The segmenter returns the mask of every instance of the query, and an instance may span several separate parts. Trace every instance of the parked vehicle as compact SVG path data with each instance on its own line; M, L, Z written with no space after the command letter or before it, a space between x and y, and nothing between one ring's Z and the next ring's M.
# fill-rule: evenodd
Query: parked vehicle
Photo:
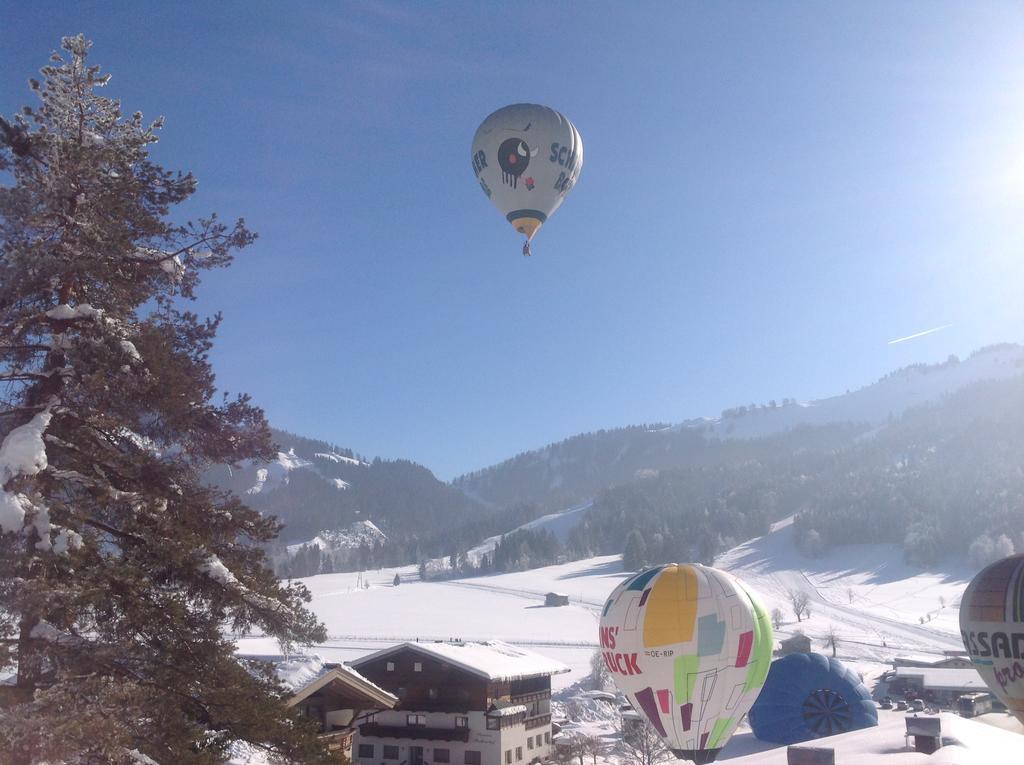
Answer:
M972 717L987 713L992 711L992 706L993 698L992 694L981 692L967 694L961 695L957 700L957 710L962 717Z
M913 700L910 704L910 709L916 712L921 712L925 711L925 703L923 699L918 698Z
M908 708L908 703L904 700L899 700L896 704L896 710L901 711L906 711Z

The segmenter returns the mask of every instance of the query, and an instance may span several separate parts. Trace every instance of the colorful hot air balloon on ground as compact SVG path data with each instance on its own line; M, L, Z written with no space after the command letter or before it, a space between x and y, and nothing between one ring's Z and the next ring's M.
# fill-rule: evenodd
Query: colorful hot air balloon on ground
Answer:
M533 104L515 104L499 109L486 118L476 132L472 144L472 166L479 184L486 195L517 231L526 235L523 254L530 255L530 242L540 228L557 209L577 181L583 165L583 145L579 132L565 116L547 107Z
M773 645L772 627L764 608L749 589L730 574L697 564L667 564L641 572L622 582L610 595L600 619L600 641L604 658L618 687L626 694L634 708L644 714L677 757L705 764L713 761L756 698L769 670Z
M748 717L754 735L761 740L784 744L792 744L862 728L876 726L878 722L877 710L869 692L856 673L837 659L814 653L798 653L786 656L772 663L764 686L750 710Z
M970 583L961 599L960 610L960 624L963 641L974 666L992 691L1020 721L1024 724L1024 554L1018 554L993 563L979 573Z

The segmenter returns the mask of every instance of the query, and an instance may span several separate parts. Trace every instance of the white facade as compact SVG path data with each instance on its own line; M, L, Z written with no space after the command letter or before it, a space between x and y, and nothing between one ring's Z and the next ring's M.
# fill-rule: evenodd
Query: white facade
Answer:
M547 762L552 750L550 721L527 731L522 713L515 716L487 715L479 710L463 713L396 711L379 712L373 720L379 725L409 730L418 727L423 729L423 738L366 736L357 730L354 738L351 757L354 765L396 765L402 761L410 765L445 763L453 765L527 765L531 762ZM465 731L465 740L442 740L449 731L456 736Z

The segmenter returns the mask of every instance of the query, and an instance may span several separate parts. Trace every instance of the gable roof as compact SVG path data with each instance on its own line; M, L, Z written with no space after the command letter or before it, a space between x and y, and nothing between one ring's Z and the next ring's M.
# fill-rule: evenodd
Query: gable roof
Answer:
M490 681L504 681L566 673L571 670L564 664L516 646L500 641L493 640L482 642L408 642L389 647L350 662L352 666L357 668L375 660L407 650L445 662Z
M397 697L368 680L354 669L343 664L327 663L319 655L298 655L289 657L277 656L254 656L246 658L272 663L277 679L292 693L287 702L289 706L295 705L323 688L336 684L336 689L354 700L388 709L393 708L398 702Z

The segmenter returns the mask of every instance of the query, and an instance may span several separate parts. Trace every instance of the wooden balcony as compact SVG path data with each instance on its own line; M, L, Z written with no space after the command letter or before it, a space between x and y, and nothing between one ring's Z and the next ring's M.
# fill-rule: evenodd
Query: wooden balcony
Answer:
M468 742L469 734L469 728L434 728L423 726L391 726L374 723L366 723L359 726L360 734L365 737L369 736L388 739L419 739L433 741L453 741Z
M525 728L528 730L542 726L550 723L551 719L550 713L537 716L525 719Z

